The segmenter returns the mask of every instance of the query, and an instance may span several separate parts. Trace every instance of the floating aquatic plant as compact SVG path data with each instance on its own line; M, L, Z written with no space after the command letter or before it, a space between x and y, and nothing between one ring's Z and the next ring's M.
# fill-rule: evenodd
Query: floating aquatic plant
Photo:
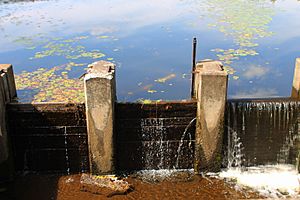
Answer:
M156 93L158 91L156 90L147 90L148 93Z
M141 98L136 101L139 103L145 104L158 103L163 101L161 99L155 100L145 99Z
M35 102L49 102L47 101L56 102L84 102L83 81L75 78L69 78L68 74L73 66L81 66L82 64L69 63L64 65L54 67L50 69L41 68L35 71L31 72L23 71L22 73L15 76L17 89L19 92L18 94L21 99L26 99L31 98L30 101Z
M28 99L30 96L30 101L37 102L41 102L50 101L59 102L63 101L82 102L84 101L83 88L83 82L84 81L69 77L69 72L71 72L73 67L87 66L87 63L75 63L75 61L70 61L84 58L91 60L88 62L93 62L93 60L102 58L106 55L96 49L88 50L86 48L81 41L90 38L91 36L82 35L67 39L63 38L45 38L41 36L35 38L25 37L20 37L13 42L23 44L28 49L33 50L38 48L40 51L35 52L33 57L29 58L32 60L45 58L51 56L60 56L69 61L67 64L54 67L50 69L41 68L35 71L31 72L24 71L20 74L16 76L17 89L19 90L19 96L22 99ZM107 58L111 62L114 58ZM99 38L109 38L105 36Z
M259 38L270 37L273 33L268 30L268 24L272 21L272 17L274 14L274 10L273 6L271 2L266 0L260 1L232 0L210 0L206 2L208 6L208 15L216 21L208 26L218 29L228 37L233 39L235 46L234 48L226 49L213 49L210 51L214 51L219 60L223 61L224 64L230 65L233 61L245 56L254 56L259 54L256 49L258 45ZM234 74L235 70L228 66L224 69L230 74ZM236 75L233 79L238 79Z
M29 58L32 59L37 59L46 57L51 56L62 56L66 58L67 59L73 59L73 60L81 58L85 58L98 59L105 56L106 55L102 53L98 50L92 50L88 51L84 46L78 44L80 40L83 40L88 38L88 36L77 36L72 39L62 40L52 40L43 46L42 47L44 50L35 53L34 57Z

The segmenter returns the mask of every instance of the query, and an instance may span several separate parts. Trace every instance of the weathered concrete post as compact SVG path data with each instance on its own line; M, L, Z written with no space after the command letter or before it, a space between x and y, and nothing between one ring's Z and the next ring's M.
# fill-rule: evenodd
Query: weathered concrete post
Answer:
M223 70L221 62L208 60L205 60L197 63L196 67L194 85L195 91L195 95L197 102L197 117L195 139L195 152L194 169L196 174L205 171L219 171L221 164L221 153L223 134L223 130L224 114L227 95L227 85L228 77L227 73Z
M300 99L300 58L297 58L296 60L294 72L294 75L292 88L291 97L296 99Z
M5 111L6 103L6 97L4 87L4 81L0 76L0 163L1 163L7 160L8 156L8 148L7 139L6 122L6 109Z
M90 163L90 172L93 174L108 174L114 172L114 106L116 98L115 73L115 64L105 61L100 61L90 64L84 80L85 95L86 109L88 132L89 159Z
M7 103L13 100L16 96L16 90L14 76L12 65L8 64L0 64L0 163L1 163L7 160L8 156L8 144L7 140L6 119L6 112L5 108Z
M13 170L12 165L12 156L10 150L9 139L7 133L6 109L6 107L7 103L12 101L16 96L16 90L14 77L12 65L8 64L0 64L0 190L1 188L1 183L8 181L12 178Z
M291 94L291 98L298 100L300 100L300 58L296 58L295 66L294 71L294 76L293 81ZM298 144L297 147L297 153L296 164L298 172L300 173L300 144ZM297 119L299 125L299 118L300 120L299 116ZM300 127L299 126L298 131L300 131Z

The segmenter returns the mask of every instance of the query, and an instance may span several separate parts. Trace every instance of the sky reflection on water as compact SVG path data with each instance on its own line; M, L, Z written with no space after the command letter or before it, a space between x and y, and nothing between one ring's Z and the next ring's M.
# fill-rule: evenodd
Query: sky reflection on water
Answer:
M295 58L299 57L300 35L300 3L295 0L277 1L273 3L269 1L252 1L246 5L244 0L225 0L197 1L193 0L141 1L126 1L119 0L109 1L55 0L57 1L25 2L6 4L0 4L0 63L12 63L18 76L19 96L25 101L55 101L82 101L82 95L76 95L76 91L82 90L82 85L76 83L83 72L86 65L100 59L109 60L117 64L117 88L119 101L135 101L139 99L184 99L189 98L191 59L191 45L193 36L198 37L198 59L212 58L222 60L230 74L228 98L280 96L289 96L291 88ZM29 74L22 71L26 70L30 72L40 69L33 79L28 79Z

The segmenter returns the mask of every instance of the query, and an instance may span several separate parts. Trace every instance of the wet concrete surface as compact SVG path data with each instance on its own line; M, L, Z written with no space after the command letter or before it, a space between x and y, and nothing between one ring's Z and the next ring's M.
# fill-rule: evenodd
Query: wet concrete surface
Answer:
M109 198L103 195L80 191L80 179L81 175L76 175L63 176L53 175L32 175L20 176L15 179L15 181L8 186L8 191L0 193L0 199L3 200L88 200L117 199L121 200L134 199L203 199L207 200L236 199L257 199L261 198L259 195L251 191L246 191L244 190L238 191L223 181L217 179L198 176L193 176L186 179L176 179L172 180L168 179L157 181L153 181L141 180L140 177L132 176L125 178L128 182L134 186L134 190L126 195L115 195Z

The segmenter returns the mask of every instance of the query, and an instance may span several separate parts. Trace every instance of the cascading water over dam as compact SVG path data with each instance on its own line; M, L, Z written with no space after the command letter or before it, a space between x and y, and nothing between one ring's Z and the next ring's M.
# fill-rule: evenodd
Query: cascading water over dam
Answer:
M299 119L298 112L300 108L299 103L295 101L286 100L251 101L229 101L227 105L226 112L224 152L224 159L223 163L227 168L218 175L224 178L230 178L235 180L237 184L254 188L263 195L270 197L284 197L285 195L296 196L299 191L299 177L298 173L300 133L298 129L299 125Z
M189 169L193 168L193 164L195 133L195 128L196 104L193 102L187 102L185 103L180 102L176 103L163 103L143 104L139 103L125 104L117 104L117 114L116 119L118 124L117 129L118 162L118 168L122 170L162 170L185 169Z
M235 146L231 143L235 140L239 140L242 143L244 156L242 166L249 166L265 164L292 164L296 165L297 144L299 143L299 134L298 129L299 125L298 112L300 107L298 102L289 101L285 102L270 101L268 102L230 102L227 104L226 117L226 133L229 142L224 146L228 148L228 153L232 153L230 150Z

